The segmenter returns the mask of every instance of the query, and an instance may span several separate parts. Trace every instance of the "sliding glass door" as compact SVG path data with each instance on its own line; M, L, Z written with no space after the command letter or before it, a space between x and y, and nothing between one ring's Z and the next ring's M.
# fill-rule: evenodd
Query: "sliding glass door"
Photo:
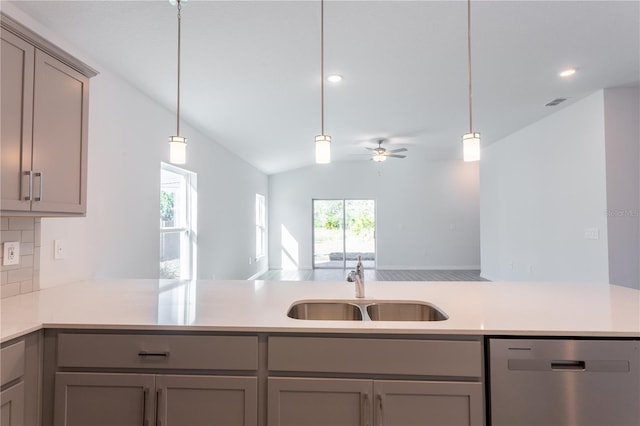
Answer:
M357 257L361 255L365 267L375 268L375 200L341 200L313 200L313 262L314 268L354 268L357 262Z

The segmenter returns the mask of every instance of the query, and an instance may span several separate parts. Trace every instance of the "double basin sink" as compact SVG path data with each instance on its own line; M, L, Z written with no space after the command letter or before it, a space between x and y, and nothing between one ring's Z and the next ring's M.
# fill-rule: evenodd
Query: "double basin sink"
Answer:
M298 301L291 306L287 314L290 318L302 320L336 320L359 321L440 321L448 319L447 315L436 307L425 302L405 301L384 301L324 300L322 301Z

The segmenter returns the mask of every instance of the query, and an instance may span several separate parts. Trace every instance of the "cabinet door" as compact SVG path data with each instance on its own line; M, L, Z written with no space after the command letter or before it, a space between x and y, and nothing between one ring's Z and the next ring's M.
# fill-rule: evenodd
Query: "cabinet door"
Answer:
M36 50L33 118L33 155L32 168L34 175L34 201L32 205L32 211L47 212L84 213L86 209L86 186L88 102L89 88L88 78L71 68L41 51Z
M154 424L155 420L154 399L155 376L151 375L129 374L69 373L55 373L54 425L59 426L137 426Z
M24 425L24 416L25 412L24 407L24 384L20 382L1 392L0 393L0 425L5 426L20 426Z
M268 382L268 425L274 426L360 426L371 423L372 415L371 403L372 381L368 380L305 378L277 378L269 377Z
M382 381L374 381L374 388L375 397L374 406L375 425L430 426L460 426L467 425L480 426L484 424L484 419L481 383L443 382Z
M2 198L0 206L0 210L29 211L31 203L28 199L29 191L29 179L25 175L31 168L32 117L33 95L34 48L28 43L3 29L1 33L1 55L0 66L1 94L0 143L1 151L0 182Z
M164 426L253 426L257 425L257 377L227 377L162 375L156 377L158 424Z

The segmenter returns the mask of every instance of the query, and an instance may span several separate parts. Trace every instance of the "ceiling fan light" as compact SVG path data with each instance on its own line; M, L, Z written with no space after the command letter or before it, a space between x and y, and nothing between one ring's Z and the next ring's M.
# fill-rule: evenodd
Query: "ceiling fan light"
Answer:
M317 164L327 164L331 162L331 137L327 135L317 135L315 138L315 155Z
M185 137L177 136L169 136L169 159L170 163L175 164L186 164L186 152L187 140Z
M465 162L480 161L480 134L476 132L472 132L463 135L463 158Z
M381 153L377 153L373 155L372 160L376 162L382 162L386 160L387 158L387 156Z

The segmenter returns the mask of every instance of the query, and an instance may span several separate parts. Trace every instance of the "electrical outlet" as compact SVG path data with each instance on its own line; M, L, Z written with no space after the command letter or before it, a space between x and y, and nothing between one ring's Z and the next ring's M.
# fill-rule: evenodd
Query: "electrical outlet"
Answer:
M64 242L64 240L54 240L54 259L57 260L64 259L66 256L66 250Z
M16 242L4 242L3 259L3 265L5 266L14 265L18 265L20 260L20 242L16 241Z
M584 231L584 237L585 239L598 240L599 238L599 229L597 228L585 228Z

